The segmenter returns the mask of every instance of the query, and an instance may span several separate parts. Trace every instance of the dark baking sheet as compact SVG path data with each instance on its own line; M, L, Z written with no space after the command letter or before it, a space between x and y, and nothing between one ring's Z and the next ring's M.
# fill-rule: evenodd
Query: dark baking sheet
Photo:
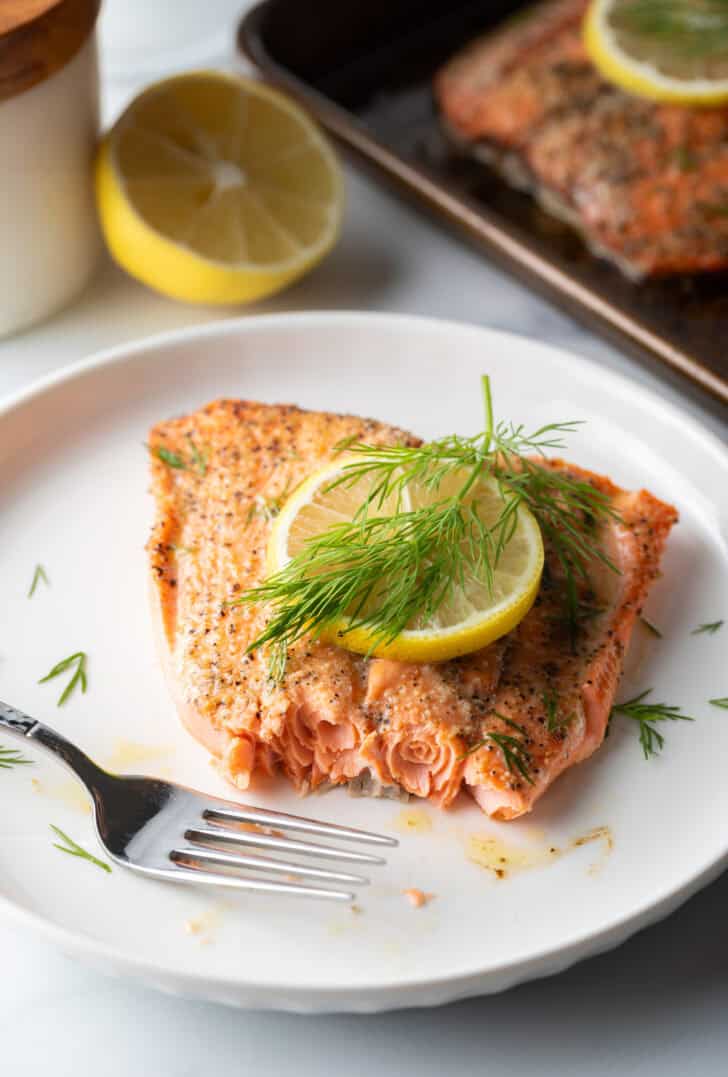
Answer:
M430 88L433 73L458 47L524 4L495 0L466 3L402 0L305 0L266 0L244 17L239 34L239 46L270 80L286 88L306 104L325 127L431 209L459 225L510 270L592 328L611 338L654 366L658 365L684 386L686 378L724 404L728 403L728 274L635 283L624 278L614 267L591 254L573 230L541 209L530 196L512 189L493 171L456 150L442 134Z

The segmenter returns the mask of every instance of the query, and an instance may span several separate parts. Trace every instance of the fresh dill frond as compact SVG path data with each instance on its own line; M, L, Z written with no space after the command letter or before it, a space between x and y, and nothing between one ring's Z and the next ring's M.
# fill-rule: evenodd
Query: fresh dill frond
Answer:
M724 0L622 0L610 11L609 20L612 27L629 35L636 45L639 54L644 55L644 49L656 61L678 63L680 70L698 77L705 74L703 66L705 61L724 57L728 49L728 6Z
M639 620L648 632L655 637L659 639L663 639L663 634L657 627L644 616L640 615Z
M563 439L580 425L574 422L549 423L530 433L521 425L494 421L490 379L482 378L485 430L471 437L452 435L419 446L401 445L384 446L346 442L349 459L326 489L351 488L363 481L367 494L351 520L335 525L311 539L285 567L231 603L263 603L273 612L265 630L247 649L268 648L273 679L283 677L289 647L306 634L340 622L369 631L374 646L391 642L413 623L427 623L467 577L474 577L492 591L498 563L518 524L518 509L524 505L532 512L563 573L568 616L574 633L578 624L580 593L589 587L589 568L598 560L614 572L618 571L594 537L597 525L618 517L609 496L585 481L533 459L563 447ZM491 476L497 483L502 505L497 519L488 525L481 517L472 490L483 475ZM414 483L430 493L432 500L424 506L411 508L405 491Z
M32 765L33 761L23 756L20 752L15 749L9 749L0 744L0 769L10 769L15 766L28 765Z
M334 446L333 453L334 457L340 455L349 449L353 445L358 444L359 440L357 434L352 434L347 437L342 439Z
M669 721L695 721L693 717L681 713L680 706L658 703L647 703L643 702L653 689L648 689L632 699L613 706L610 716L610 722L616 713L631 719L639 724L639 739L645 759L657 754L663 749L665 739L654 723Z
M505 766L512 774L519 773L528 784L533 784L533 778L531 774L531 757L527 747L527 733L523 727L508 717L497 712L493 712L495 716L515 730L517 735L500 732L489 732L482 740L471 747L460 759L466 758L491 743L498 747L502 754Z
M47 586L51 585L43 565L39 563L35 568L31 584L27 596L30 599L35 593L39 583L42 580Z
M728 709L728 697L722 697L709 700L709 703L714 706L724 709Z
M670 156L671 160L678 168L682 172L691 172L697 169L699 162L695 153L687 145L680 145L673 150Z
M569 636L569 640L573 649L579 635L591 621L607 612L606 606L593 600L593 596L587 585L579 590L575 580L567 577L564 582L564 588L559 612L548 616L548 620L552 623L563 626Z
M533 784L533 779L530 772L531 758L521 738L506 733L489 733L489 739L498 746L502 753L506 767L512 773L518 772L528 784Z
M555 732L558 728L559 723L557 709L558 703L558 699L553 691L543 692L542 700L546 714L547 731L551 732Z
M205 476L207 468L207 454L199 449L196 445L190 434L187 434L187 439L190 449L193 464L197 469L201 475Z
M259 495L255 498L248 511L246 519L246 524L250 524L257 516L268 522L272 522L280 513L291 489L287 486L281 494L275 497L265 498Z
M725 622L722 619L717 621L703 624L695 628L691 633L691 635L704 634L714 634L720 630Z
M152 449L153 454L164 463L168 466L174 469L183 470L187 470L187 465L183 457L179 454L170 450L163 446L157 446Z
M552 691L543 692L542 699L545 711L547 732L551 733L555 733L559 731L569 724L575 715L571 714L561 717L558 712L558 696Z
M53 847L69 855L83 859L89 862L107 873L112 873L112 869L109 864L97 858L85 850L59 828L51 823L50 828L55 834L65 844L53 843Z
M75 665L75 669L71 678L57 701L57 706L61 706L68 700L78 684L85 695L87 688L87 674L86 670L87 654L83 652L76 652L55 665L38 683L43 684L62 674Z
M154 456L173 469L178 470L195 471L201 476L205 476L207 469L207 452L200 449L194 441L191 435L187 433L186 438L189 448L190 458L186 459L181 453L171 450L164 446L147 446Z

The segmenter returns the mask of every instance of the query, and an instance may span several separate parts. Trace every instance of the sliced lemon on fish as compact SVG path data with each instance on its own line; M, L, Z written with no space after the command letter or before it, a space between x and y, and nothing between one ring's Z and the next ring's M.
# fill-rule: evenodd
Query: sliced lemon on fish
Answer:
M453 585L449 595L427 623L414 623L389 642L380 641L369 626L354 626L344 617L320 631L322 639L359 653L413 662L434 662L447 660L483 648L512 630L524 618L537 596L545 557L541 534L536 518L524 505L517 509L517 523L498 560L489 584L477 567L471 551L467 551L462 584ZM274 523L268 545L268 570L272 574L282 569L310 542L337 524L350 522L372 489L373 477L364 475L353 485L345 484L332 487L351 458L338 458L305 480L287 499ZM467 497L466 510L475 510L485 526L492 526L504 510L504 493L492 477L484 473ZM405 488L405 509L421 509L456 493L464 481L463 472L450 473L436 491L414 482ZM392 500L374 509L370 515L383 516L397 511Z
M694 107L716 106L728 102L728 5L722 0L592 0L585 18L584 39L588 54L604 77L630 93L663 102Z
M333 151L314 123L286 97L258 82L211 71L176 76L152 86L135 99L101 143L96 163L95 182L102 229L113 258L134 277L165 295L196 304L242 304L277 292L317 264L332 247L339 234L343 208L343 177Z

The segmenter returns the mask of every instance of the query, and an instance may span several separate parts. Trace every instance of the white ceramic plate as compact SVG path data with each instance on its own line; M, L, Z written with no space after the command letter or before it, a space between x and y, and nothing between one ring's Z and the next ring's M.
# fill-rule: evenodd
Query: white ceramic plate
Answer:
M0 911L105 969L129 974L171 991L252 1007L363 1011L436 1004L547 974L615 944L667 913L722 869L728 852L728 713L707 705L708 698L728 695L727 628L716 636L690 634L695 625L728 616L728 556L724 512L728 457L719 443L688 418L637 386L586 361L516 337L438 321L356 314L312 314L250 319L161 337L87 361L9 402L0 417L0 696L62 730L104 764L164 775L219 795L230 795L199 748L179 726L155 656L147 604L144 546L151 514L144 441L149 425L223 395L360 413L403 425L427 437L480 428L479 374L491 373L498 415L533 425L556 419L588 420L570 445L569 456L629 487L644 485L680 507L681 517L647 611L665 639L637 633L623 695L645 687L697 717L695 724L671 723L662 757L645 762L633 728L621 720L596 758L563 776L526 822L494 825L467 802L446 815L426 806L410 817L394 802L352 800L341 790L303 803L304 812L399 835L403 842L358 901L361 909L245 896L219 898L204 891L143 881L117 868L111 876L52 848L49 822L94 850L92 823L69 778L49 760L0 773ZM57 710L58 683L36 684L55 662L79 648L89 652L89 691ZM467 858L472 835L496 838L531 865L503 880ZM282 783L250 798L298 812L302 806ZM400 892L413 885L437 896L423 909L413 910ZM36 562L45 565L52 585L26 595ZM577 848L573 841L601 826L611 835ZM544 866L551 845L568 852Z

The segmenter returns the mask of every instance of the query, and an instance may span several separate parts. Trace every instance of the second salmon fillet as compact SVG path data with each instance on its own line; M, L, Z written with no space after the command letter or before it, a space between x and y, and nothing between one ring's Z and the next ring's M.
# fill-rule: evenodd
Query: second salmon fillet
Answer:
M459 142L501 169L507 178L537 195L546 207L574 224L594 250L617 263L629 276L654 276L724 270L728 264L728 108L698 109L661 104L631 96L603 79L590 60L582 40L582 21L588 6L587 0L546 0L471 42L436 74L433 91L447 127Z
M620 572L596 568L581 607L590 613L575 624L566 615L564 583L558 562L547 542L544 581L533 609L512 633L481 651L441 664L412 664L366 658L307 637L291 648L284 682L271 682L264 653L245 653L266 624L267 611L259 606L229 604L263 579L270 524L287 492L333 456L337 444L348 438L379 444L419 443L405 431L370 420L243 401L219 400L186 417L159 424L150 433L156 518L149 544L152 592L165 668L183 722L217 759L226 778L243 790L260 774L282 770L300 792L343 782L365 791L404 791L447 807L464 788L491 817L508 820L529 811L562 770L588 757L602 742L633 626L655 576L668 533L678 517L674 509L645 491L630 493L562 461L544 462L544 467L569 472L606 492L621 518L594 535ZM525 776L502 749L514 734L529 768Z

